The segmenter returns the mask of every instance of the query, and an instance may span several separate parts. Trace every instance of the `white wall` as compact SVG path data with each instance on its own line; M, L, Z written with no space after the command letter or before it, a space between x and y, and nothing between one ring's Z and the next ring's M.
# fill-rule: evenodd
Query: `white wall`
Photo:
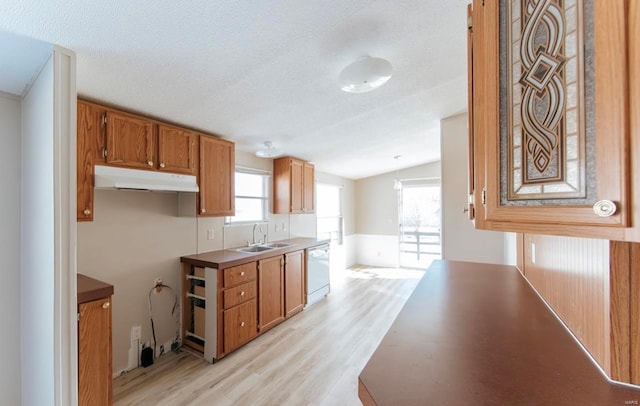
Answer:
M137 343L131 344L130 331L132 326L141 325L143 342L152 340L148 308L148 293L157 277L176 290L180 290L180 256L241 246L252 239L253 224L225 226L223 217L195 217L195 195L104 190L95 190L94 222L78 222L78 272L112 284L115 290L113 301L113 368L115 373L137 367ZM312 214L290 215L270 214L270 222L262 226L271 241L301 236L316 237L316 216ZM174 297L166 293L152 297L154 317L158 345L170 342L174 336L175 328L170 312ZM316 179L343 185L345 190L345 225L348 233L354 231L354 190L353 181L318 173ZM272 172L273 163L271 159L261 159L243 151L236 151L236 165ZM345 240L345 245L336 251L331 260L339 258L350 267L355 261L355 251L351 234ZM189 211L183 205L180 209L181 213L191 212L190 216L182 217L178 216L180 204L189 204ZM208 230L213 230L213 239L208 238Z
M21 261L22 267L21 296L22 390L22 405L40 405L51 404L56 392L54 382L54 314L55 310L54 291L55 282L54 275L54 247L56 242L54 236L54 102L53 63L50 59L24 98L22 104L22 164ZM8 347L3 351L11 351Z
M3 278L0 287L0 296L3 304L0 308L0 322L6 334L0 335L0 348L4 349L0 354L0 390L3 405L21 405L21 341L18 337L20 329L20 238L21 170L21 101L19 97L0 92L0 165L0 188L3 194L0 203L0 267L3 271Z
M468 146L467 115L466 113L443 119L441 123L442 217L443 222L442 235L442 258L448 260L455 260L491 263L504 263L504 233L498 232L476 230L463 210L466 206L467 198L467 162Z
M128 370L138 365L137 343L131 343L130 330L132 326L141 325L143 342L152 340L148 303L148 295L157 277L170 286L180 295L180 256L196 253L196 218L178 217L176 212L178 195L174 193L167 193L107 190L95 190L94 222L78 223L78 272L114 285L114 294L112 303L113 333L113 366L115 371ZM176 332L175 318L171 318L171 308L175 299L168 289L152 296L152 301L158 346L172 341ZM130 347L132 351L131 361L129 357Z
M515 266L517 261L517 244L516 233L504 232L504 258L503 263L506 265L511 265Z
M355 198L357 209L355 213L355 220L357 263L367 265L390 267L397 267L399 262L398 223L397 193L393 188L393 182L397 175L395 171L355 181ZM435 162L400 170L400 179L433 178L440 178L440 162Z

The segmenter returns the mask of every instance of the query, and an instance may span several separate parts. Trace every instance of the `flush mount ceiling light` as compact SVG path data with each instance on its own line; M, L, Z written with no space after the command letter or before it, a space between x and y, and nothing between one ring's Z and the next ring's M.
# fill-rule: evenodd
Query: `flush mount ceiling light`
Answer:
M384 59L375 57L365 56L345 67L341 72L338 78L341 90L352 93L363 93L371 91L381 86L391 78L392 74L392 66L390 62Z
M281 154L281 151L273 147L272 142L270 141L266 141L265 140L264 145L266 147L255 152L256 156L263 158L272 158L276 157Z

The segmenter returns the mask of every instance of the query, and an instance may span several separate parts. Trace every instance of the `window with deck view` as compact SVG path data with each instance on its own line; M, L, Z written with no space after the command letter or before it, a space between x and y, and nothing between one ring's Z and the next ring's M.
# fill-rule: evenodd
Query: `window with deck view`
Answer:
M334 185L324 184L317 184L317 238L329 238L333 244L343 245L343 227L342 204L342 187Z

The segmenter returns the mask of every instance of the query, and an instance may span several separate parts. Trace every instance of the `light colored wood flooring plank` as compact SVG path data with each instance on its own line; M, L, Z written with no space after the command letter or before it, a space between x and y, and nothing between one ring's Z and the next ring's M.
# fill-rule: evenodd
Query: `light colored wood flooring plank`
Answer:
M356 266L332 276L332 292L326 299L312 306L212 365L186 351L164 355L148 368L139 368L114 380L114 402L115 406L140 405L234 405L278 405L360 405L357 395L357 377L422 276L424 271Z

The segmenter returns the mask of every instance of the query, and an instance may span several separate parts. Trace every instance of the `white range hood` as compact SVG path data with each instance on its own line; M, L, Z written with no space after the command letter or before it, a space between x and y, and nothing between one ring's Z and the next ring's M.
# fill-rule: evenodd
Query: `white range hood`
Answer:
M160 191L183 192L199 192L196 176L190 175L185 175L162 172L130 169L109 166L95 165L95 188L102 189L120 189L139 190Z

